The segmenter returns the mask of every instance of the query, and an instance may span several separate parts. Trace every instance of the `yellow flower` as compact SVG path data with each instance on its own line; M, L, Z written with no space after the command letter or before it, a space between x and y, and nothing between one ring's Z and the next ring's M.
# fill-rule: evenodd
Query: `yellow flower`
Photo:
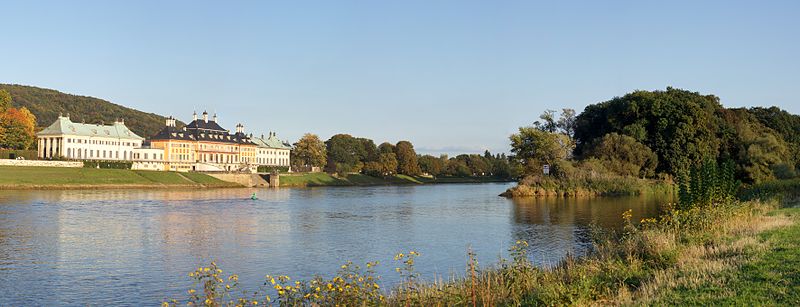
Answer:
M316 287L315 290L316 291L320 291L321 290L320 287Z
M226 287L225 285L226 289L230 289L230 285L226 285Z
M163 302L162 305L164 307L169 307L169 303L167 302Z
M379 289L379 285L376 283L374 283L373 286L375 289Z
M274 278L270 278L271 285L272 283L274 285L276 283Z
M284 290L279 290L278 293L280 295L284 295L285 291L284 293Z
M213 301L209 298L208 297L205 301L206 306L207 305L211 305Z
M189 294L194 294L195 292L195 290L193 289L191 289L189 290L188 291Z
M205 272L209 272L211 270L208 268L203 268L204 273Z

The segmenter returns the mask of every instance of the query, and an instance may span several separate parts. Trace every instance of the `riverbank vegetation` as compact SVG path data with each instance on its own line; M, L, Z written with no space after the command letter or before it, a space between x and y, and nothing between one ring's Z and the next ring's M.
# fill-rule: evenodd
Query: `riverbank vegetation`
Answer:
M223 181L201 173L186 173L116 169L74 168L50 167L6 166L0 166L0 188L7 189L37 189L60 188L148 188L171 187L241 187L239 185Z
M717 97L668 87L665 91L638 91L600 103L587 106L583 112L576 116L574 111L565 108L558 119L554 111L546 111L532 126L522 127L510 138L513 163L521 165L521 184L503 194L510 197L533 196L609 195L637 193L649 190L654 185L682 184L691 181L689 170L710 160L721 163L727 161L734 170L734 177L747 185L798 177L797 167L800 159L800 117L775 107L767 108L724 108ZM544 165L550 166L550 174L543 174Z
M213 263L210 267L202 267L189 274L196 284L188 293L189 299L163 302L167 306L189 303L210 306L268 304L285 306L342 305L428 306L503 305L621 305L699 304L706 305L768 303L791 305L799 300L800 276L800 210L785 207L798 205L797 199L769 186L798 186L796 180L778 184L762 183L749 188L764 191L773 191L777 194L763 194L757 199L742 201L737 199L731 186L737 183L732 168L710 164L693 168L691 172L695 180L680 187L681 201L666 208L660 216L634 221L629 211L620 216L621 231L594 231L594 246L588 254L581 257L568 256L554 266L537 267L531 263L526 241L518 241L509 248L510 259L502 259L492 266L479 266L477 255L468 250L464 272L447 280L426 280L414 270L417 263L424 260L424 253L413 251L398 253L388 265L370 261L363 268L347 261L331 278L317 277L307 280L296 280L286 276L267 276L263 287L256 292L243 292L238 287L238 276L226 274ZM402 281L385 290L374 268L379 265L387 265L395 269Z
M427 176L411 176L399 174L388 176L372 176L358 173L341 175L337 176L323 172L307 173L283 174L280 178L280 187L303 187L326 186L363 186L386 185L419 184L450 183L477 183L500 182L506 182L509 180L502 178L484 176L480 177L453 177L443 176L437 177Z
M509 181L515 178L518 173L512 162L503 154L495 155L486 150L483 155L473 154L463 154L452 157L444 155L438 157L417 154L412 143L408 141L400 141L395 144L385 142L378 145L371 139L354 137L347 134L337 134L324 142L315 134L306 134L295 143L291 152L293 169L303 172L310 172L316 169L325 171L328 175L318 174L310 174L289 179L289 185L350 185L353 177L368 184L381 184L435 182L478 182Z

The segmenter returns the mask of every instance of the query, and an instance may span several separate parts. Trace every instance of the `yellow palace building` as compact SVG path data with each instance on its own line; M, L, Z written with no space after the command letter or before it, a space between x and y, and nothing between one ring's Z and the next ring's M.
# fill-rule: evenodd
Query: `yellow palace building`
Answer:
M173 171L237 171L248 170L251 164L255 164L257 144L252 141L250 136L244 134L244 126L238 123L234 134L223 128L218 124L216 114L210 121L207 112L203 112L202 118L198 119L197 114L193 114L193 121L180 129L176 127L176 120L172 117L166 118L166 127L149 140L149 148L154 149L160 149L164 151L163 162L164 170Z

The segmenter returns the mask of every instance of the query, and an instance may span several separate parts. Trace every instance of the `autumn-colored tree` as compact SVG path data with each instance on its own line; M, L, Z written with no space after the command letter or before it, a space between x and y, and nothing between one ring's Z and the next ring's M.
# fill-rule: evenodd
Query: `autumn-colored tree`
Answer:
M398 173L411 176L415 176L421 173L417 159L417 156L413 146L409 141L401 141L396 144L395 149L395 153L397 157L398 163Z
M0 148L5 148L21 150L26 150L31 148L35 141L35 130L36 118L26 107L18 108L11 107L11 96L6 90L0 90Z
M292 161L294 165L305 169L313 167L321 167L325 165L326 161L326 149L325 145L316 134L306 133L297 142L293 144L292 157Z

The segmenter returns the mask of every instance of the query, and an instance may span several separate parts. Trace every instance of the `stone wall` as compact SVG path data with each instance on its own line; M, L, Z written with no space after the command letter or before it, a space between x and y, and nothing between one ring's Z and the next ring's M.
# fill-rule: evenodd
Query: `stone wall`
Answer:
M203 173L208 175L224 181L236 183L248 187L268 187L269 183L262 178L258 174L236 173L224 173L206 172L208 173Z
M4 159L0 159L0 166L28 166L51 167L67 167L80 168L84 166L83 162L65 161L58 161L36 160L26 160Z

